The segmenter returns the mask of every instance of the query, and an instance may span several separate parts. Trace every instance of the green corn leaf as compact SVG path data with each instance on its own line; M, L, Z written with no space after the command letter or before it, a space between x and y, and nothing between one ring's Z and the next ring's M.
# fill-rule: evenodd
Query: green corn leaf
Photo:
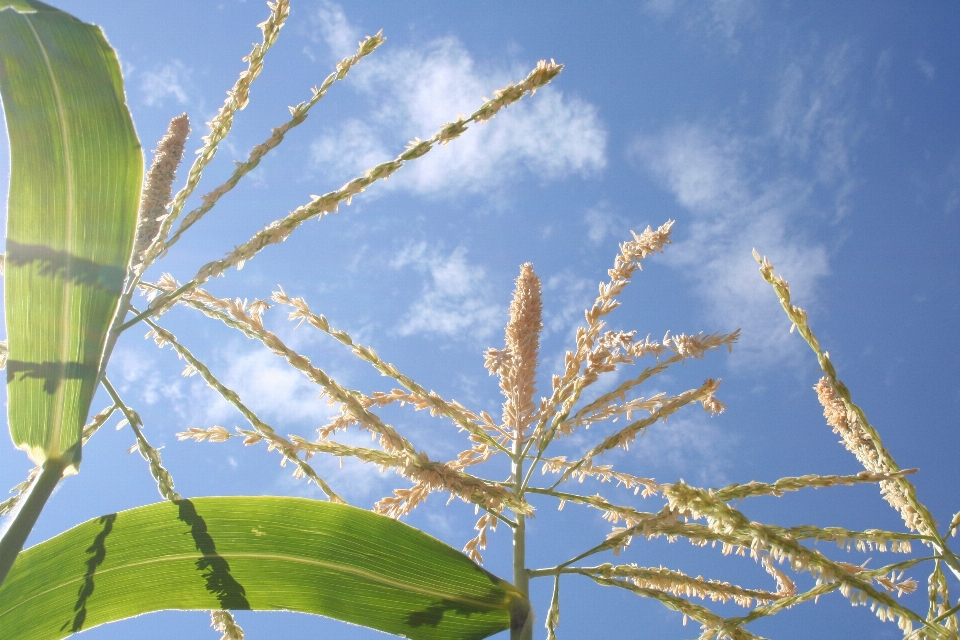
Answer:
M21 553L0 590L0 640L53 639L109 622L164 609L288 610L322 615L414 639L480 639L526 622L530 603L511 585L484 570L456 550L401 522L353 507L299 498L275 497L210 497L149 505L91 520Z
M134 240L143 166L141 150L125 100L119 62L99 28L35 0L0 0L0 89L9 136L11 165L6 244L5 309L9 349L7 369L8 419L12 440L38 464L51 460L76 470L80 460L80 435L95 389L106 335L116 310Z

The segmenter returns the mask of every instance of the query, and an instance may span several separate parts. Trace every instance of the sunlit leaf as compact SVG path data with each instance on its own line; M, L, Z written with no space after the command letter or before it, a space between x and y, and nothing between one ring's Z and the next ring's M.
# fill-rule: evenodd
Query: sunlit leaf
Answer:
M119 63L99 28L34 0L0 1L0 87L10 143L11 170L7 222L5 308L8 337L8 419L12 440L38 464L52 459L77 468L80 457L80 434L93 396L106 334L116 309L134 239L143 165L141 150L125 101Z
M289 610L326 616L412 638L445 640L483 638L526 621L530 603L512 586L474 564L460 552L403 523L353 507L297 498L269 497L219 497L159 503L92 520L21 553L0 591L0 639L5 640L42 638L53 640L97 625L153 611L173 609Z

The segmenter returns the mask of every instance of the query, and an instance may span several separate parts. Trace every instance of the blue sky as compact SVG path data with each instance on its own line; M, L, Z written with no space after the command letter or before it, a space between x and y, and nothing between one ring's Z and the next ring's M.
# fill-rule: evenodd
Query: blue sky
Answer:
M655 381L647 392L678 392L717 376L728 411L715 419L693 408L658 426L627 452L613 452L603 461L642 475L712 486L810 473L856 473L862 469L825 424L812 387L819 377L816 359L790 326L749 254L754 247L783 273L844 380L902 467L913 468L920 497L943 524L960 508L955 469L960 443L960 57L960 7L954 2L762 2L740 0L561 3L334 3L297 0L244 110L196 193L212 189L304 99L363 36L383 29L388 41L331 91L306 120L156 267L182 280L289 211L399 153L409 139L428 136L546 58L566 65L553 84L374 187L319 223L309 222L284 243L208 286L217 295L265 299L278 283L430 389L497 416L502 396L482 366L484 349L499 345L519 264L532 261L545 286L540 390L557 370L622 241L647 227L675 219L673 243L636 276L610 326L647 335L743 330L733 354L713 353ZM241 69L268 9L260 1L71 2L54 4L102 27L122 59L131 110L145 151L151 150L173 116L187 111L193 124L192 150ZM189 427L246 425L197 378L184 378L175 356L130 330L116 350L109 373L127 401L137 409L183 496L255 494L321 495L282 469L264 447L178 442L174 434ZM238 334L182 309L163 316L165 325L282 433L309 435L332 412L304 377ZM81 474L64 482L38 522L31 544L95 516L159 499L144 460L125 453L134 436L110 424L87 445ZM696 638L696 627L656 603L573 578L562 583L560 637ZM807 492L742 505L750 517L787 526L802 524L903 530L899 518L868 485ZM767 637L896 638L898 629L834 594L749 627ZM610 525L587 508L533 502L540 510L530 526L530 568L555 565L602 540ZM759 565L687 544L637 540L621 559L769 589L774 587ZM338 344L287 322L282 310L272 310L266 324L347 385L371 392L387 386ZM90 630L88 638L216 638L203 613L163 613ZM238 615L250 638L294 635L367 639L386 635L294 613ZM320 459L316 468L354 504L367 507L406 481L360 465ZM473 534L473 508L435 494L406 520L459 549ZM466 443L451 426L407 410L386 417L432 456L452 458ZM19 483L31 465L10 443L0 446L0 487ZM510 537L500 529L485 552L486 568L508 577ZM531 585L540 638L551 585L544 579ZM892 556L831 551L834 558L877 566ZM604 486L604 493L646 510L660 508ZM563 446L590 447L602 435L586 431ZM906 600L923 611L926 573L914 571L922 594ZM610 389L627 374L598 382Z

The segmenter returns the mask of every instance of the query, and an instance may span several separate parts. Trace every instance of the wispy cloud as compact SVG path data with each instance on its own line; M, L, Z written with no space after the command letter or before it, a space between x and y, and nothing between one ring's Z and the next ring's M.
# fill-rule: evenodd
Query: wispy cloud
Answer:
M677 226L678 245L667 252L667 261L693 274L719 330L744 329L740 345L735 351L734 362L773 363L800 353L800 344L786 333L789 326L768 286L757 275L750 251L754 248L767 256L790 282L797 302L808 308L816 303L817 282L830 273L827 244L812 237L817 225L836 222L845 214L858 183L851 157L860 135L848 88L852 65L849 47L844 45L798 57L779 72L776 97L767 108L753 109L766 116L736 130L726 122L706 121L678 124L653 135L638 137L630 154L666 188L690 215Z
M162 354L152 353L146 344L133 346L122 342L115 351L111 359L110 377L120 393L129 397L128 402L142 402L149 406L155 405L162 399L177 399L183 394L179 384L171 386L163 377L159 369L159 361Z
M610 233L618 228L618 219L607 201L601 201L594 206L587 210L584 216L584 221L587 226L587 236L593 243L598 244L602 242Z
M845 87L849 80L850 68L848 47L843 46L829 52L819 67L805 68L798 63L790 63L781 75L779 96L772 112L772 141L779 146L780 155L809 163L815 173L814 180L835 189L837 213L842 215L846 207L846 199L855 186L851 168L849 150L857 135L845 105L847 98Z
M243 402L280 433L310 434L314 428L321 426L336 410L319 397L320 388L267 349L252 343L241 345L229 344L213 353L199 353L220 381L239 395ZM111 360L111 375L118 389L133 406L165 407L165 412L179 416L178 426L206 428L218 424L231 429L236 426L248 429L248 425L236 409L205 384L199 375L188 377L179 375L185 365L167 348L161 351L146 342L141 345L120 345ZM300 350L310 340L300 333L285 340Z
M778 269L789 277L798 300L810 301L816 280L828 273L826 252L823 246L805 240L797 225L808 187L802 180L783 176L766 181L750 178L747 163L755 142L733 134L724 134L695 124L672 128L658 136L640 140L634 150L646 163L647 167L692 215L691 221L677 228L680 241L667 252L667 261L693 274L719 330L743 329L743 335L736 353L751 360L776 361L797 350L785 331L788 326L768 285L758 276L750 251L754 248L771 257Z
M192 69L188 68L180 60L175 60L170 63L163 65L156 70L143 72L140 81L140 89L144 103L149 106L160 106L170 97L182 106L188 102L188 93L187 88L191 81Z
M361 39L360 30L350 23L343 9L339 4L323 1L310 17L310 22L319 30L313 33L311 39L315 42L324 41L329 48L333 57L337 59L342 59L355 53L357 44Z
M936 69L933 64L921 56L918 56L915 61L917 66L927 79L932 81L935 77L936 73Z
M756 13L755 0L709 0L705 2L701 0L646 0L643 6L648 13L661 20L678 19L682 21L687 29L706 33L711 36L718 36L724 39L729 48L736 52L740 47L740 43L736 36L739 29L753 19Z
M390 151L385 147L377 133L371 126L359 120L351 119L341 124L338 131L331 132L313 141L310 146L311 162L318 167L323 167L335 175L344 178L361 173L363 169L372 167L390 156Z
M721 420L702 414L682 414L650 429L631 448L631 453L661 481L672 481L681 477L688 481L701 485L721 486L727 483L727 474L731 469L731 461L735 459L736 437L725 430Z
M391 263L393 269L412 268L424 275L424 284L421 294L413 303L397 328L399 335L422 334L433 334L462 339L486 339L506 322L506 311L504 306L497 303L482 267L468 262L466 250L461 246L448 254L427 247L424 242L404 248Z
M370 104L372 117L364 122L350 121L322 135L312 146L313 168L345 180L398 153L409 139L432 135L441 125L478 107L483 97L526 74L526 68L481 69L458 39L446 36L418 48L394 49L385 46L351 73L351 82ZM385 188L403 188L420 194L439 195L458 192L493 193L495 187L524 174L548 181L571 175L586 177L601 171L606 163L606 132L594 105L547 86L532 100L523 101L498 114L496 126L473 126L454 144L437 149L393 178ZM362 31L349 23L340 5L326 3L312 16L317 28L313 38L324 41L336 60L353 52ZM359 151L349 145L357 142Z
M575 274L570 269L549 275L545 280L543 286L545 336L556 334L574 336L575 328L584 321L583 313L596 298L598 282Z
M944 212L949 214L960 208L960 151L953 158L944 171L941 180L945 192L944 207Z

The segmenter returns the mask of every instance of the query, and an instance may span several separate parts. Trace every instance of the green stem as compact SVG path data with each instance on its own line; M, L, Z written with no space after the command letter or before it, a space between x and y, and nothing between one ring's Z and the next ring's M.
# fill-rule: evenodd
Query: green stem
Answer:
M958 604L938 616L929 622L936 624L945 620L952 615L960 612L960 604Z
M529 577L525 565L525 516L521 513L515 513L516 525L513 529L513 570L514 586L529 600ZM521 490L523 482L523 443L520 437L519 428L513 443L513 450L511 475L514 491L518 497L522 496ZM532 614L525 625L519 629L511 629L511 640L532 640Z
M122 329L123 324L130 306L131 299L139 281L139 276L134 276L130 283L128 288L122 295L119 301L116 314L111 325L102 355L99 367L97 385L104 378L107 366Z
M33 483L25 500L21 501L18 509L10 517L7 527L0 536L0 584L2 584L34 526L44 506L63 475L65 464L58 460L48 460L44 464L41 472Z
M168 294L162 294L156 298L148 306L146 310L138 314L130 320L125 322L119 327L118 332L123 332L147 317L154 314L163 306L171 303L182 294L199 286L195 281L191 281Z

